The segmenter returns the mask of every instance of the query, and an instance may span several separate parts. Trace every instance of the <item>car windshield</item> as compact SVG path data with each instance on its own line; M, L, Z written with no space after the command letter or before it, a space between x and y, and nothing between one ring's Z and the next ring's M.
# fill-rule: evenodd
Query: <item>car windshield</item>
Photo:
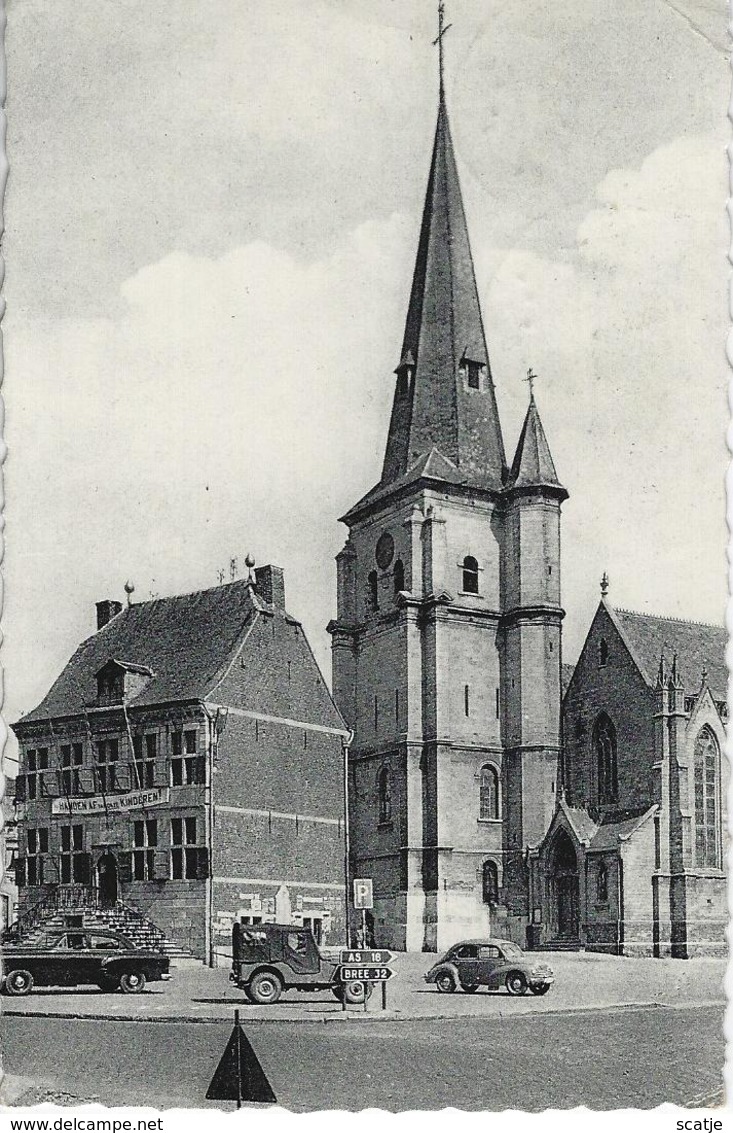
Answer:
M515 943L511 942L502 943L502 948L505 956L517 957L522 956L522 951Z

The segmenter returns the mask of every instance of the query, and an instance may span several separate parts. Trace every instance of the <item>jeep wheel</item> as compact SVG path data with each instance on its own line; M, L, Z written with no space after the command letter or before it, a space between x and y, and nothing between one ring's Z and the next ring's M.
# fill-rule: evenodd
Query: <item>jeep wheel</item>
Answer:
M26 970L15 970L8 973L5 979L5 988L8 994L14 996L22 996L30 993L33 987L34 982L31 973Z
M372 986L364 981L357 980L348 982L343 985L343 994L345 1002L349 1004L362 1004L369 999L372 993Z
M507 974L505 983L507 990L511 995L520 996L525 994L528 986L527 981L523 973L519 971L513 971Z
M140 993L144 990L146 983L146 978L143 972L136 971L125 972L120 976L119 985L122 992L128 994Z
M257 972L250 981L247 990L247 994L252 1001L261 1005L273 1004L277 1002L283 990L283 984L280 978L275 972Z
M456 987L456 983L453 975L449 972L445 972L438 975L436 979L436 985L439 992L444 993L450 993L455 991Z

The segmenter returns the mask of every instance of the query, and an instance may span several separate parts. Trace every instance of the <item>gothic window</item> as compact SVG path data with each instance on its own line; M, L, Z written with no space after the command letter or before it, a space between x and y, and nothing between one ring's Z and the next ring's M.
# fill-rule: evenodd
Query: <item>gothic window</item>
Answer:
M616 733L613 723L606 714L602 713L598 718L594 730L594 743L597 766L597 793L599 805L617 801L618 793L617 755Z
M371 609L376 611L378 608L378 576L376 571L371 571L368 577L368 589L369 605Z
M482 895L484 904L493 905L498 904L498 872L496 863L490 859L483 863L482 872Z
M479 820L486 821L499 818L499 787L498 774L496 768L487 764L482 767L480 772L479 805Z
M401 559L397 559L394 566L393 582L395 595L404 590L405 586L405 582L404 565Z
M720 868L721 863L720 830L720 755L717 741L711 730L706 726L700 731L695 742L694 755L695 825L695 864L699 867Z
M605 638L602 638L599 647L599 664L602 668L607 664L609 655L609 647Z
M391 782L390 769L388 765L384 765L380 770L378 777L378 821L380 825L390 823L392 816L391 789Z
M596 880L596 898L599 903L606 903L608 900L608 872L606 864L602 861L599 865Z
M463 561L462 568L462 588L464 593L475 594L479 594L479 568L477 560L472 556L466 556Z

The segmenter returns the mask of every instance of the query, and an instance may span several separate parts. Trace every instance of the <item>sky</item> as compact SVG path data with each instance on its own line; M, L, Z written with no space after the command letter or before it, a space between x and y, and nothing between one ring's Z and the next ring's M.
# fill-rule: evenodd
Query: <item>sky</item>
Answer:
M37 704L79 642L94 630L94 602L119 597L131 579L137 600L207 587L248 554L285 567L289 610L302 620L320 663L330 678L327 623L336 612L335 557L347 532L336 520L379 479L437 110L436 5L424 0L210 0L204 5L155 0L9 0L7 34L9 179L5 205L6 530L4 631L5 719L11 722ZM559 476L571 495L563 510L564 655L576 658L608 571L614 605L721 624L725 601L726 337L728 72L724 4L707 0L562 0L448 0L445 48L448 105L507 451L513 453L527 401L526 368L537 372L536 396Z

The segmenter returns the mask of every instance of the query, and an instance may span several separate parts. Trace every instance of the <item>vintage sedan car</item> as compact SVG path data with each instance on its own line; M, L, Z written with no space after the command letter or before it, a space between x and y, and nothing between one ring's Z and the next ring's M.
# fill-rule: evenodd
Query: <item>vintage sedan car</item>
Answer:
M59 930L30 945L17 944L4 946L2 952L2 991L11 996L27 995L36 986L51 986L70 987L82 984L95 984L103 991L120 990L126 994L142 992L148 981L170 980L168 957L155 951L138 947L126 937L116 932L77 928Z
M528 956L513 942L499 939L478 939L463 941L453 945L425 975L425 981L436 985L438 991L445 993L460 990L469 993L475 992L481 985L494 990L503 987L512 995L524 995L528 989L536 995L546 994L555 979L549 965Z

